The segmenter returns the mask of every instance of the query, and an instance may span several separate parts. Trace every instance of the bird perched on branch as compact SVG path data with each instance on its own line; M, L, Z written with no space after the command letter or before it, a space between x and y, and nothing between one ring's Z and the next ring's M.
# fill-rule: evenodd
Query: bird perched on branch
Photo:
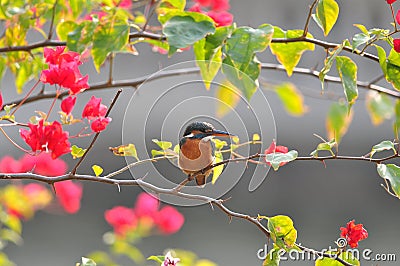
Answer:
M179 159L179 166L185 174L187 174L189 178L195 178L197 185L201 186L206 184L206 178L211 174L212 170L211 168L199 173L214 162L214 146L211 138L218 136L221 137L231 137L235 136L227 132L215 129L210 123L202 122L194 122L188 125L179 143L180 148Z

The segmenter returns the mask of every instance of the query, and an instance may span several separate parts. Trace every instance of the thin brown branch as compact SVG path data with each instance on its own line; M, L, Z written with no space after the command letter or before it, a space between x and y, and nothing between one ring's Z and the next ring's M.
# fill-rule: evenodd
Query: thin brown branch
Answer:
M390 5L391 13L393 21L394 26L394 30L396 33L397 29L397 24L395 16L394 9L391 3Z
M301 36L305 37L307 36L310 20L311 19L313 10L318 1L319 0L314 0L314 2L310 5L308 14L304 28L303 33L303 35Z
M96 133L87 149L85 151L83 155L79 160L71 172L72 175L75 175L77 170L89 152L93 147L97 139L101 132L97 132L99 133ZM113 99L111 103L105 116L105 117L109 117L108 116L115 104L117 100L122 92L122 89L119 89Z
M345 261L337 256L334 256L330 253L326 253L319 251L314 250L303 246L299 244L295 244L298 248L305 252L312 254L317 255L320 257L324 257L333 259L341 263L346 266L354 266L354 265L350 263Z
M53 30L55 17L56 9L58 2L58 0L56 0L53 6L52 11L52 15L50 25L48 36L47 40L51 40L51 39L53 35Z

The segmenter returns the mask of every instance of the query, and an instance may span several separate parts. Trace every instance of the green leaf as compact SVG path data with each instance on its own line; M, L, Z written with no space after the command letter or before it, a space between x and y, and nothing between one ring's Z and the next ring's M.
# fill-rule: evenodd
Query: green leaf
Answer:
M103 168L97 165L93 165L92 168L93 171L96 177L100 176L103 172Z
M240 100L240 96L236 88L228 81L223 81L217 89L216 94L216 98L218 99L217 103L217 107L216 114L218 118L222 118L223 117L236 107Z
M224 147L228 145L226 141L223 141L219 139L214 138L213 140L212 138L213 144L214 142L215 148L218 152L219 151L224 148Z
M154 150L154 148L151 152L152 156L152 158L159 156L166 156L166 152L164 151Z
M308 50L314 51L315 45L311 43L303 42L294 42L292 43L271 43L270 48L272 53L276 56L278 61L285 67L288 76L291 76L295 67L299 62L303 53ZM292 30L284 31L278 27L274 27L274 33L273 38L288 38L288 39L301 37L303 33L303 30ZM309 32L307 35L308 38L314 38Z
M342 136L346 133L349 126L352 120L353 114L351 109L349 113L347 106L344 103L340 102L338 103L333 103L328 113L326 120L326 127L328 135L328 139L335 139L338 144L340 143Z
M250 27L240 27L234 30L231 36L227 39L225 47L225 51L232 61L234 66L244 72L252 60L256 52L262 52L267 48L271 41L273 35L274 29L271 25L263 25L262 28L254 29Z
M254 132L252 139L253 143L255 141L260 141L260 139L261 139L259 134L255 133Z
M384 75L386 76L387 74L386 67L387 69L387 61L385 49L379 46L374 44L375 48L376 47L379 60L380 65Z
M386 150L393 150L394 154L396 153L395 147L393 142L391 141L389 141L385 140L387 141L382 141L382 142L378 144L373 146L371 151L370 154L371 159L372 157L376 152L380 152Z
M10 229L20 235L22 232L22 224L19 218L13 215L6 215L6 219L5 219L1 221Z
M323 68L320 72L319 77L320 80L322 85L322 89L324 89L324 79L326 75L330 70L334 61L339 54L340 54L343 49L344 46L346 46L348 41L346 40L342 42L342 44L334 48L333 51L329 52L329 56L325 59Z
M202 39L194 44L193 48L196 60L196 64L199 66L202 77L207 90L210 88L211 83L221 67L222 63L222 51L220 47L216 49L211 53L207 50L205 48L206 43L206 39Z
M394 107L392 99L387 95L383 93L379 93L375 91L369 91L366 98L366 107L370 116L372 124L376 126L381 124L385 119L389 119L393 117L394 111Z
M395 120L393 124L393 128L395 137L397 139L399 138L400 126L400 100L398 100L396 101L395 110Z
M399 199L400 197L400 169L397 165L391 164L386 164L388 165L382 164L378 164L377 167L378 174L383 178L388 180L390 182L392 189L397 196Z
M332 141L327 142L323 142L318 144L317 148L312 152L311 153L310 155L314 157L318 157L318 152L322 151L326 151L330 152L331 155L334 156L334 151L333 153L332 148L337 144L335 140L335 139L330 140Z
M119 51L128 43L129 37L129 25L125 22L119 21L121 22L110 22L100 26L100 28L94 33L93 38L93 47L91 53L93 57L94 64L98 72L100 71L100 67L111 53Z
M293 161L297 158L298 154L299 153L295 150L292 150L287 153L281 153L277 152L269 154L266 154L265 159L268 163L270 163L274 170L276 171L280 168L279 167L286 163Z
M332 252L328 251L325 253L329 253L332 254L332 258L324 257L318 258L315 263L315 266L342 266L344 265L340 262L334 259L334 258L338 255L334 253ZM354 266L358 266L361 264L360 263L357 258L354 257L353 252L349 251L343 251L340 255L339 253L338 257Z
M301 116L307 111L307 107L304 104L304 100L303 96L300 91L296 88L294 84L287 82L279 85L275 87L275 90L285 109L290 115L297 116Z
M13 230L5 228L4 228L0 230L0 239L3 241L8 241L13 243L17 245L22 245L23 241L21 235Z
M74 144L71 148L71 154L73 158L74 159L81 158L84 154L86 151L86 149L81 148L75 145Z
M337 56L336 59L336 64L339 75L342 81L343 86L344 88L344 92L350 109L358 97L357 80L357 67L355 63L348 57L344 56Z
M78 25L76 22L72 21L64 21L60 23L59 23L56 28L56 32L58 36L61 41L67 41L68 35L69 33L74 31L78 26Z
M130 259L137 264L138 264L142 265L145 260L145 258L142 253L137 247L133 246L129 243L122 241L116 241L112 247L112 252L116 254L123 255L127 256Z
M288 250L295 247L297 236L297 231L294 227L293 221L290 217L282 215L278 215L270 218L268 220L267 226L271 233L271 237L274 242L278 247L283 249Z
M387 81L391 83L393 87L397 90L400 90L400 67L396 65L392 64L388 62L386 66L386 72L387 76L386 77Z
M16 266L16 264L15 264L11 261L10 261L8 257L5 253L1 252L0 253L0 265L5 266Z
M160 141L156 139L152 139L153 142L159 146L162 150L166 150L171 148L172 147L172 143L170 142L164 141Z
M213 171L212 184L216 184L215 183L219 177L222 173L224 168L224 165L222 164L218 166L213 168ZM215 158L214 163L218 163L223 161L223 157L221 152L220 151L216 151L215 154Z
M97 265L93 260L88 258L82 257L81 261L80 266L95 266Z
M147 260L150 260L155 261L159 263L163 263L165 259L165 256L157 256L153 255L147 258Z
M313 17L314 19L317 23L320 28L324 31L324 35L327 36L333 27L337 20L339 15L339 7L336 1L334 0L319 0L316 10L316 13Z
M258 81L258 77L260 73L261 69L261 65L255 56L248 66L244 73L236 68L233 63L229 56L226 56L224 60L223 59L222 71L225 76L234 87L244 95L247 100L250 100L253 95L256 91L259 85Z
M121 156L129 156L133 157L137 160L139 160L137 153L137 151L135 145L131 143L132 144L125 145L121 145L117 147L111 147L110 149L113 153L114 155Z
M354 52L359 46L360 46L367 43L371 40L373 39L369 34L363 33L357 33L359 34L355 34L352 39L352 48Z
M199 40L205 37L207 34L215 32L215 25L207 20L205 20L198 22L191 16L188 15L184 16L175 16L171 18L165 23L163 28L163 32L167 38L170 47L169 52L169 56L176 52L177 49L181 48L185 48L193 44Z
M267 257L264 261L262 265L263 266L279 266L280 260L279 251L280 253L281 248L277 247L279 246L274 245L274 248L269 251L267 255Z

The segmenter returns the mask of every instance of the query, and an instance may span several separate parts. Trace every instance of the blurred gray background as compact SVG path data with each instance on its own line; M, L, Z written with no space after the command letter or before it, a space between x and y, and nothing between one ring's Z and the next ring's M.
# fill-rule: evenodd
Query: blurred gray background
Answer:
M360 243L360 250L368 248L377 253L395 253L400 261L398 242L400 235L398 227L400 202L386 193L380 186L383 180L378 176L375 164L365 162L328 161L325 168L320 162L302 162L289 163L277 172L270 171L262 185L254 192L248 192L249 179L245 176L223 198L232 197L227 203L228 208L255 216L259 214L270 216L281 214L288 215L293 219L298 230L298 243L317 249L333 246L340 233L339 227L356 218L356 223L363 223L369 232L369 238ZM102 234L111 229L103 219L103 211L117 205L132 206L141 188L135 187L122 187L121 192L115 187L103 184L85 183L81 211L75 215L52 214L39 212L32 221L24 223L24 245L17 247L12 245L6 249L8 256L19 265L73 265L83 256L94 250L107 248L102 242ZM168 237L151 237L142 241L138 247L147 255L162 254L165 248L182 248L194 251L202 258L207 258L221 265L261 265L256 252L265 245L266 240L261 232L250 223L235 219L231 221L217 209L213 210L207 205L194 207L179 207L186 220L181 232ZM302 118L287 115L274 93L264 90L276 120L277 138L279 143L299 151L300 155L307 156L319 142L313 133L325 136L325 116L331 102L343 96L341 86L329 84L325 95L321 96L319 80L294 74L290 79L283 72L263 71L261 75L263 81L268 83L293 82L303 93L310 111ZM311 0L260 0L244 1L232 0L232 11L238 24L256 27L263 23L269 23L285 29L303 28L306 13ZM352 37L358 30L351 25L355 23L363 24L368 28L377 27L388 28L391 21L390 9L384 0L353 0L349 1L338 1L341 9L339 20L326 40L336 42ZM354 106L353 122L340 147L340 153L348 155L362 155L367 153L373 145L393 137L391 122L386 122L378 127L372 125L365 109L365 91L360 87L360 98ZM107 173L126 164L124 159L114 157L107 150L109 146L119 146L122 141L123 114L133 93L132 88L126 88L111 115L113 119L112 124L101 136L97 144L80 169L81 173L91 173L90 166L95 163L102 165ZM116 57L115 79L134 78L153 73L162 68L184 60L193 60L192 51L175 55L171 58L154 53L147 45L138 45L140 57L122 55ZM359 80L369 80L381 74L379 65L367 59L352 57L359 65ZM306 52L298 66L322 68L325 51L317 46L315 52ZM102 81L107 73L107 66L102 69L102 74L97 74L90 62L82 66L82 71L90 74L90 83ZM16 157L22 156L1 136L0 155L11 153ZM32 108L39 109L49 103L44 101L28 105L19 112L20 116L31 114ZM153 122L154 128L147 128L146 139L160 138L160 126ZM8 72L3 82L3 93L13 90L13 79ZM261 62L277 62L268 50L258 56ZM112 98L116 89L94 93L101 95L106 103ZM320 29L311 21L310 31L317 38L324 38ZM362 265L397 265L399 262L369 262L361 260ZM312 261L286 261L281 265L313 265ZM142 133L144 125L135 120L130 124L138 126L130 130ZM251 120L247 126L249 134L260 130ZM78 99L80 105L84 104L91 96L89 92ZM176 168L173 173L175 180L183 176ZM77 141L80 146L87 145L89 138ZM175 116L176 123L183 125L187 121ZM118 178L131 179L130 173L126 173ZM65 156L71 166L74 162L69 156ZM8 94L7 100L19 96ZM142 111L138 107L135 113L140 115ZM269 146L272 135L266 138ZM204 108L213 110L214 104ZM227 117L224 125L230 127ZM180 131L176 127L171 135ZM164 89L157 87L153 93ZM178 136L170 140L176 143ZM82 105L75 111L78 115ZM143 167L143 174L149 171Z

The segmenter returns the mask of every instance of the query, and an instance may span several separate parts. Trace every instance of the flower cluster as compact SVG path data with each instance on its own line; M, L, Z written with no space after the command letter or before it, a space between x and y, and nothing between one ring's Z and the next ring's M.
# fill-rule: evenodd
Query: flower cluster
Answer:
M368 234L367 230L363 227L363 224L358 224L356 225L354 220L348 222L346 227L342 227L340 228L341 232L341 237L345 238L346 239L348 244L351 248L355 248L358 247L358 242L367 238Z
M184 222L184 216L177 210L173 207L169 206L165 206L159 210L159 200L153 196L146 193L141 193L138 197L134 208L130 208L122 206L117 206L105 212L105 219L113 228L115 233L119 236L124 237L128 233L133 231L139 227L150 229L156 226L159 231L163 234L173 234L180 230Z
M55 49L48 48L44 48L44 54L45 60L49 67L47 70L42 71L40 79L43 83L48 83L51 85L57 84L61 87L69 89L70 94L76 94L81 92L88 88L89 88L88 81L88 75L83 77L78 67L82 62L80 59L80 54L72 51L65 52L66 46L62 46Z
M69 136L68 132L63 131L62 126L59 122L55 121L51 123L48 123L41 119L38 124L34 124L28 123L29 130L24 129L20 129L19 131L22 138L31 148L33 152L42 151L47 152L51 152L52 159L55 159L64 154L69 153L71 149L70 144L68 140Z
M50 203L52 197L50 190L39 184L29 184L24 186L10 186L8 193L4 193L1 202L11 213L15 214L19 217L29 218L35 210L41 209ZM53 159L49 153L41 153L36 156L26 154L17 160L10 156L3 157L0 161L0 173L18 173L31 172L42 175L51 176L57 176L65 174L67 170L67 165L62 159ZM80 203L82 195L82 185L70 181L62 181L55 184L57 199L63 209L69 213L76 213L80 208Z
M268 154L281 153L288 153L288 148L284 146L279 146L281 145L276 146L276 144L275 140L273 140L269 147L264 151L264 154ZM281 162L279 166L282 166L286 164L286 162ZM270 162L265 162L269 165L271 165Z
M87 118L90 122L91 120L91 129L95 132L100 132L106 129L107 125L111 122L111 118L109 117L105 117L105 116L107 112L107 108L105 105L101 104L102 99L101 98L97 98L93 95L91 98L85 106L83 111L82 114L82 118Z
M212 18L216 24L217 27L231 25L233 21L233 15L227 11L230 9L229 0L195 0L195 4L189 9L190 11L205 14ZM208 12L203 10L208 9Z

